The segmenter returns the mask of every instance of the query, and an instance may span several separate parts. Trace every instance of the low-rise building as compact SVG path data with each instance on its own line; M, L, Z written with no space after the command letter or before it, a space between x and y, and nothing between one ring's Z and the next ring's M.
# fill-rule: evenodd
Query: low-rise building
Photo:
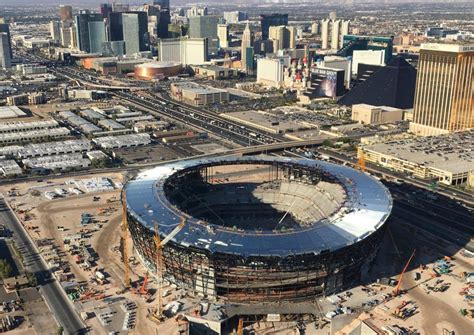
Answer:
M422 179L432 180L449 185L474 185L474 131L463 132L446 135L427 137L415 137L408 139L400 139L368 145L360 146L358 150L358 157L364 156L365 160L385 167L400 172Z
M221 79L227 79L236 78L238 74L237 70L232 68L228 68L220 66L214 65L201 65L197 66L191 66L191 68L197 77L204 77L208 79L216 80Z
M92 162L88 159L83 157L79 152L75 154L56 155L40 157L30 158L22 160L23 165L33 171L65 170L72 169L83 168L87 168Z
M133 126L133 130L138 133L143 132L159 130L164 130L169 124L168 122L159 120L161 121L142 121L136 122Z
M26 94L19 94L21 95L16 95L7 97L7 104L10 106L27 105L28 103L28 95Z
M95 143L105 149L114 149L126 147L131 147L136 146L147 145L151 143L151 140L149 135L145 133L139 134L134 134L115 136L110 136L97 138L92 141Z
M0 160L0 172L1 172L3 176L8 177L22 174L22 170L18 164L13 160Z
M29 131L46 129L55 128L59 126L58 122L54 120L44 120L46 121L23 122L14 122L0 123L0 133L9 133Z
M24 111L19 108L15 106L1 106L0 109L0 119L7 119L23 117L27 116L27 115Z
M126 127L119 123L111 119L103 119L98 121L98 125L104 128L104 129L113 131L114 130L121 130L126 128Z
M25 146L18 151L18 157L23 158L38 157L55 155L59 154L78 153L87 151L92 149L91 141L87 140L65 140L67 141L53 142L49 142L37 144L30 144Z
M182 83L175 83L171 84L171 91L172 97L176 100L184 102L193 105L197 106L201 106L210 104L214 104L229 100L229 93L225 90L215 88L207 86L200 85L193 82L184 82Z
M352 106L352 120L360 123L367 124L380 124L396 122L403 120L403 110L396 108L385 106L376 106L365 104L358 104Z
M70 135L70 130L64 127L59 127L61 128L56 128L36 130L27 131L11 133L0 133L0 145L6 145L16 143L25 143L33 141L42 141L46 140L57 139L66 137Z
M76 128L85 134L88 135L100 132L103 130L99 127L79 116L69 111L62 111L64 112L59 112L59 116L64 119L72 126Z
M32 93L28 95L28 101L29 105L34 105L45 104L47 100L46 101L46 96L45 94L41 92L36 92L38 93Z

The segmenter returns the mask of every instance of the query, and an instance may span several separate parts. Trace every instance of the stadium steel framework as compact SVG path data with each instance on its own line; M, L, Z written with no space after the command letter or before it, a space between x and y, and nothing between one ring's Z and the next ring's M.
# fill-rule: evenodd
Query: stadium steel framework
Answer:
M186 225L162 250L165 269L163 274L165 279L199 295L213 300L222 299L230 302L295 301L307 300L322 295L329 295L358 282L362 272L375 257L384 233L384 227L392 208L391 195L380 182L360 171L320 161L257 156L253 157L223 157L166 164L140 174L125 186L129 227L137 254L148 269L155 274L154 226L158 224L161 238L165 238L179 223L182 216L186 217ZM307 220L310 207L321 215L313 220ZM224 167L235 171L228 174L216 171ZM232 180L241 173L239 182ZM286 219L287 226L279 226ZM259 177L252 179L254 171ZM248 169L244 171L239 166L244 166Z

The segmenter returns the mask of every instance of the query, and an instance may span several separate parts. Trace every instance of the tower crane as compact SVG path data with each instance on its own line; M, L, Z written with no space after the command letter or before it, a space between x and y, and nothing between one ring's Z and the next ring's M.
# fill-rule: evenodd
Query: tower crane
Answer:
M123 251L122 256L123 254L124 272L124 285L126 289L130 288L130 269L129 265L128 246L128 223L126 207L126 193L124 189L122 192L122 222L121 226L122 232L123 247Z
M180 218L180 222L162 241L159 232L158 224L155 220L154 225L154 229L155 233L154 238L153 237L156 250L156 272L158 284L157 293L157 301L158 299L155 315L159 320L162 312L161 310L162 306L162 287L163 281L164 265L162 251L163 247L175 236L184 228L187 219L183 216Z
M359 157L357 163L355 167L362 172L366 172L365 154L364 153L359 147L358 149Z

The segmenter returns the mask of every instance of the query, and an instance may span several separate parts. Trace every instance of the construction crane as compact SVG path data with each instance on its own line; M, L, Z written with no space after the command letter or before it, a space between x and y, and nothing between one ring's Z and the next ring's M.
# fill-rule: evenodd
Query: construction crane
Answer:
M365 156L364 152L359 148L358 147L358 152L359 156L358 161L355 167L359 170L363 172L366 172L366 170Z
M162 241L159 232L158 224L155 220L154 225L154 229L155 233L154 238L154 242L156 250L156 272L158 284L157 293L157 306L155 316L160 319L162 311L161 312L162 298L162 287L164 267L163 263L162 252L163 247L175 236L185 227L186 219L183 215L180 219L180 222Z
M243 318L239 318L238 326L237 331L237 335L243 335Z
M123 249L124 276L124 285L126 289L130 288L131 281L130 280L130 272L128 252L128 223L126 205L126 193L124 189L122 192L122 223L121 227L122 231Z
M404 273L405 273L410 263L414 257L416 250L417 249L414 249L404 268L400 274L397 285L392 292L393 296L398 296L400 292L400 289Z

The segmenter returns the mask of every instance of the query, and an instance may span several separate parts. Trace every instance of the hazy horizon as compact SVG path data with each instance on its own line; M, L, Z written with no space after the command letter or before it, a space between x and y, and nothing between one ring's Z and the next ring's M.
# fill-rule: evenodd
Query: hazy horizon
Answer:
M210 4L227 6L238 5L249 3L272 4L279 5L303 3L319 3L323 5L342 5L347 4L348 0L310 0L287 0L278 2L278 0L235 0L230 3L222 3L222 0L171 0L171 6L178 6L198 4ZM140 5L146 3L152 3L152 0L148 1L126 0L119 0L115 1L111 0L15 0L13 4L11 0L0 0L0 6L15 7L15 6L34 5L39 3L50 6L63 4L68 5L73 5L77 6L84 5L98 5L102 3L111 3L115 2L120 3L126 3L134 5ZM405 3L436 3L440 4L445 3L472 3L472 1L462 0L384 0L386 4ZM353 0L354 4L375 3L382 4L380 0Z

